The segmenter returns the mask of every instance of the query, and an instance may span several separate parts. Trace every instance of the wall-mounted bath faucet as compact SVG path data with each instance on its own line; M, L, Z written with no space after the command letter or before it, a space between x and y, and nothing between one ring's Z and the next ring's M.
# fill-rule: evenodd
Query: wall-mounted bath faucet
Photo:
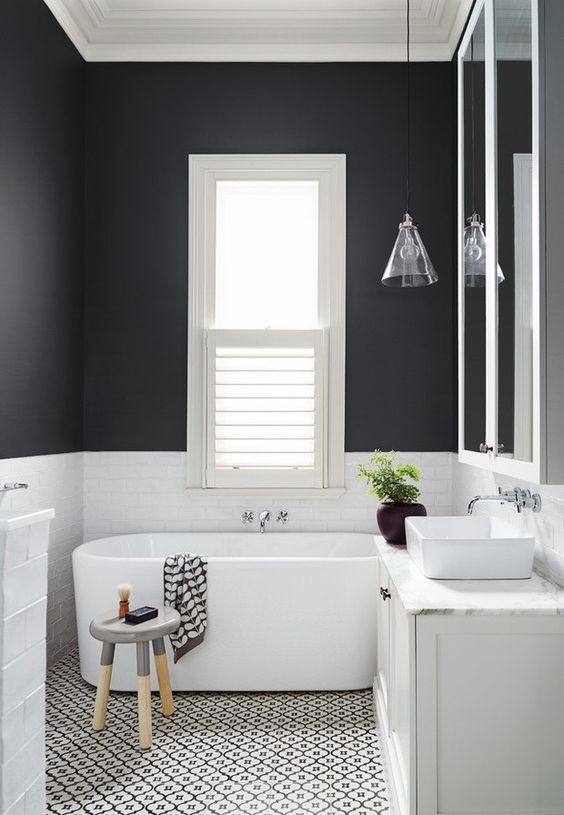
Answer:
M518 513L521 513L523 509L531 509L536 513L540 512L542 508L542 502L540 494L536 493L532 495L530 489L523 489L516 487L511 490L503 491L500 486L497 495L478 495L471 499L468 505L467 514L472 516L474 507L478 502L487 501L493 501L503 503L510 503L514 505Z
M272 516L270 511L266 510L261 512L259 516L260 526L260 534L265 532L266 523L271 521Z
M266 524L272 520L272 514L270 510L265 510L260 512L259 517L259 522L260 524L259 529L260 533L264 533L266 530ZM245 510L241 515L241 522L244 524L249 524L254 522L255 518L255 513L251 510ZM276 521L284 525L288 522L289 513L285 510L280 510L276 517Z
M24 489L28 489L29 485L27 483L19 482L5 482L0 488L0 492L4 492Z

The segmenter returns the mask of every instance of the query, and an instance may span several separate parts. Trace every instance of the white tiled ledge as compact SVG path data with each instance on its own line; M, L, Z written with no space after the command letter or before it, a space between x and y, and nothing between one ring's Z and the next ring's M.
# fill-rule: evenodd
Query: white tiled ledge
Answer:
M22 511L4 509L0 510L0 531L7 531L29 526L53 519L55 515L54 510L50 508L48 509L36 510L30 509Z
M295 499L334 499L343 496L346 492L345 487L292 489L288 488L264 488L260 489L238 488L195 488L187 487L184 491L188 497L206 500L221 497L244 497L249 500L261 500L266 498Z

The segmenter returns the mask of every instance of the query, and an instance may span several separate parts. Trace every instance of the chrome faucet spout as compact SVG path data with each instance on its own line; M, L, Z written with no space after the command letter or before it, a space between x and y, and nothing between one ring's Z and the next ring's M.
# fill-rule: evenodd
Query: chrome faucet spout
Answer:
M486 501L493 501L503 503L505 499L499 494L497 495L478 495L472 498L468 505L467 514L472 516L475 505L479 502Z
M259 530L261 534L265 532L266 523L270 521L272 516L270 511L262 511L259 516L260 526Z

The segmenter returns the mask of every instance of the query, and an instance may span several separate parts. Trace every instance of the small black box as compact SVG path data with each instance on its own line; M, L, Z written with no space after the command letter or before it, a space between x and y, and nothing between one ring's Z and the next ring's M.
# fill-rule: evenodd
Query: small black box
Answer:
M135 625L156 618L158 615L158 608L144 606L126 613L125 618L125 623Z

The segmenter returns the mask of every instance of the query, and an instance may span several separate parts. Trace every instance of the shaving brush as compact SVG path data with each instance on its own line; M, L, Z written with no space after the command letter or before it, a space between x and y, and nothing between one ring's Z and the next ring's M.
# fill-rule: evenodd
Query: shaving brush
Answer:
M119 605L119 618L121 619L125 618L125 616L129 611L129 600L132 590L132 585L127 583L122 583L117 586L117 590L119 595L120 600Z

